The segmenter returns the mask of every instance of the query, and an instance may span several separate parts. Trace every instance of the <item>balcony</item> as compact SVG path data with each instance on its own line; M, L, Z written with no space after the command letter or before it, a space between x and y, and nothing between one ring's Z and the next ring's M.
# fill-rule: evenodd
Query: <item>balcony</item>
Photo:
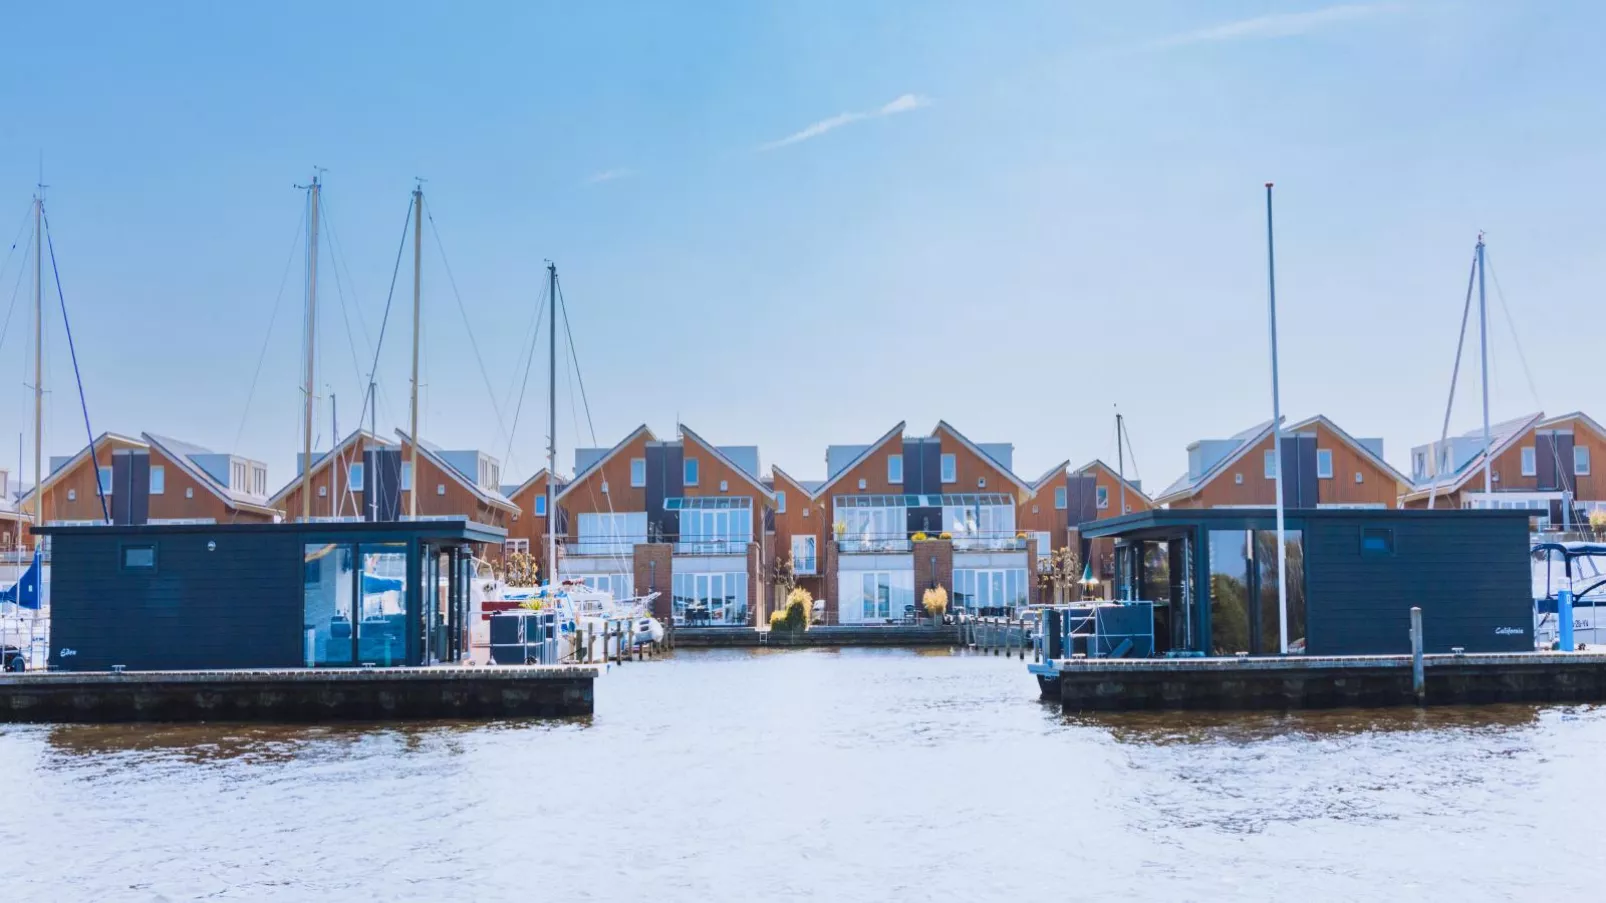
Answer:
M750 536L711 535L696 535L680 534L666 537L662 541L670 542L676 555L724 556L737 555L745 555L753 541Z
M907 533L885 534L876 534L863 533L849 535L844 533L835 540L839 551L844 554L887 554L906 553L911 551L912 543Z
M1027 538L1014 532L998 532L996 533L968 533L954 534L952 540L955 551L1025 551L1027 542Z

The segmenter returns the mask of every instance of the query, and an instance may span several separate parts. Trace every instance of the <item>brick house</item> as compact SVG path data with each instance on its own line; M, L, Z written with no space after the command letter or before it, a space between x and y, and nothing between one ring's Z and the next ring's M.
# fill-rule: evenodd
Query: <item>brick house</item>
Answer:
M1534 511L1535 524L1543 529L1585 522L1594 511L1606 511L1606 479L1594 473L1593 463L1606 453L1606 428L1581 411L1553 417L1538 413L1491 425L1490 491L1484 491L1484 442L1482 429L1411 449L1412 488L1402 501L1407 508L1426 508L1431 497L1435 507L1464 508L1525 508ZM1567 498L1571 499L1570 510L1563 510Z

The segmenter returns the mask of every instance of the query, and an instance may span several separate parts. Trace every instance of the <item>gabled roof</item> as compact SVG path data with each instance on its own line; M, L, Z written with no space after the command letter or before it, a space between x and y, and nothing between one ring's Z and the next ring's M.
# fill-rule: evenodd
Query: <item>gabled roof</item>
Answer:
M812 494L815 498L822 497L827 490L843 477L864 461L868 459L873 452L895 437L901 438L906 425L906 421L899 421L893 428L869 445L836 473L823 482Z
M217 453L196 445L143 432L142 439L180 467L193 480L206 488L228 507L265 514L278 514L277 509L271 507L267 500L245 493L235 491L218 483L216 479L193 461L190 455L205 455Z
M1115 468L1112 468L1105 462L1097 458L1080 467L1076 468L1071 472L1078 474L1083 474L1090 470L1101 469L1113 477L1120 483L1124 485L1126 490L1137 495L1150 505L1154 505L1154 500L1136 484L1120 475Z
M1406 499L1415 499L1454 492L1463 488L1470 479L1481 472L1484 459L1484 450L1480 448L1472 455L1464 466L1452 474L1432 477L1417 485L1403 497ZM1542 411L1527 416L1507 421L1491 426L1490 461L1496 459L1531 430L1536 428L1544 419ZM1475 433L1481 436L1481 428Z
M323 453L313 460L307 468L309 478L316 475L319 471L347 450L360 438L366 438L368 442L381 446L391 446L395 443L365 429L360 429L351 433L333 448ZM282 503L292 491L301 486L302 474L297 471L289 483L269 497L268 504L276 506Z
M1606 438L1606 428L1589 416L1580 411L1575 411L1555 417L1547 418L1535 425L1536 429L1550 428L1570 420L1576 420L1585 424L1600 437Z
M752 474L731 459L718 448L682 423L679 427L683 439L689 438L714 454L717 459L737 473L766 498L773 501L774 497L773 492L762 484L756 475Z
M1408 487L1412 486L1410 478L1392 466L1378 454L1345 431L1324 415L1316 415L1285 428L1285 432L1296 432L1319 423L1330 431L1360 456L1392 477L1398 485Z
M92 448L96 448L112 439L138 448L148 448L147 443L131 437L111 432L104 432L95 438L92 444L81 449L66 462L46 476L41 485L47 488L59 481L61 477L88 458ZM34 488L31 488L17 499L19 506L30 499L34 493Z
M1154 498L1155 504L1163 504L1179 497L1190 497L1198 493L1202 488L1227 469L1272 432L1272 421L1268 421L1228 437L1238 443L1233 449L1195 478L1185 473Z
M1039 491L1052 479L1065 473L1070 463L1070 459L1066 459L1048 470L1031 483L1031 489L1034 494Z
M486 504L515 513L521 513L517 505L497 491L486 489L467 477L433 450L427 442L419 442L414 446L420 455L440 469ZM405 445L411 441L407 433L399 428L395 432ZM413 474L413 492L418 492L420 475Z
M1001 472L1020 488L1030 493L1035 491L1034 487L1016 475L1013 471L944 420L940 420L931 433L935 436L938 430L945 430L955 437L969 450Z
M777 465L772 464L771 469L773 476L779 478L783 478L803 491L808 498L813 499L817 497L814 489L812 489L808 483L799 480L793 477L783 469Z
M543 467L522 483L512 487L510 491L504 491L504 495L511 500L548 474L548 469ZM559 487L566 485L566 481L560 476L553 482Z
M610 460L629 446L639 437L645 435L649 441L656 441L656 438L646 424L642 424L598 458L576 474L557 495L556 499L561 499L600 469Z

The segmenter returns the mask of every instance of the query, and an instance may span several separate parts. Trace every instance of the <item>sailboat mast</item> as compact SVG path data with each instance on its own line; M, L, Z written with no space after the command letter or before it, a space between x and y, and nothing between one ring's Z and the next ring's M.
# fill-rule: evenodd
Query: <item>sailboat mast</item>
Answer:
M34 465L35 469L34 526L43 526L42 469L42 412L44 392L43 388L42 289L42 251L44 239L42 227L42 199L43 185L34 199L34 232L35 236L34 259L34 365ZM39 540L36 535L35 542L37 546Z
M418 422L419 372L421 307L421 255L423 204L423 195L420 184L413 192L414 208L414 260L412 370L409 437L411 442L410 467L412 478L412 487L409 491L409 516L415 520L418 515L418 488L420 477L418 466L418 449L419 443Z
M1127 512L1124 472L1124 451L1123 432L1124 428L1122 415L1117 411L1116 418L1117 439L1118 447L1118 476L1120 508L1117 516L1123 515Z
M547 460L547 544L546 565L548 569L547 580L549 585L557 586L557 544L556 533L559 519L555 505L556 455L556 442L555 438L556 422L555 404L556 392L556 324L557 314L556 269L554 263L548 262L549 280L549 440Z
M1273 401L1273 450L1275 462L1275 487L1279 630L1280 653L1288 654L1289 633L1287 600L1285 527L1281 440L1281 421L1276 317L1273 227L1273 183L1266 182L1266 197L1268 262L1268 295L1271 366L1271 382Z
M1482 402L1484 453L1483 469L1484 473L1484 490L1486 494L1492 492L1492 464L1491 460L1492 442L1489 408L1489 367L1485 283L1485 247L1482 233L1480 231L1476 247L1479 302L1480 330L1480 353L1482 376Z
M301 478L302 521L311 519L311 486L314 401L317 271L317 259L319 240L319 209L321 188L319 176L315 173L308 190L310 204L307 255L307 262L304 385L303 459Z

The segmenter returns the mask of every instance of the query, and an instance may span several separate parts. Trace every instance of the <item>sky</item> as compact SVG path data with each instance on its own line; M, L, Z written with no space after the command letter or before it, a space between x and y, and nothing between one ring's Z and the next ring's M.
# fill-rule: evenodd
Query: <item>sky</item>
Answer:
M1130 468L1153 489L1184 472L1189 441L1228 435L1270 418L1265 182L1274 180L1281 404L1290 420L1322 412L1356 436L1382 436L1392 464L1440 434L1475 237L1487 230L1491 414L1496 421L1538 410L1606 415L1593 349L1606 275L1606 58L1598 50L1606 9L1597 3L1448 0L1361 2L761 2L52 4L13 8L0 35L0 267L0 465L31 426L29 207L42 173L61 296L46 282L46 454L71 454L86 438L59 303L66 301L92 431L161 434L267 461L272 483L288 482L301 441L305 183L321 172L324 206L318 290L316 447L357 425L415 180L425 178L420 434L439 445L488 451L515 483L545 463L547 335L531 331L554 260L568 317L556 390L560 471L577 445L611 445L642 422L667 439L681 421L715 443L751 446L798 478L823 478L826 444L871 442L901 419L919 436L944 419L976 441L1014 443L1016 471L1032 478L1061 460L1114 459L1114 411L1127 417ZM413 248L406 245L376 372L380 432L408 425ZM1475 314L1451 431L1480 424Z

